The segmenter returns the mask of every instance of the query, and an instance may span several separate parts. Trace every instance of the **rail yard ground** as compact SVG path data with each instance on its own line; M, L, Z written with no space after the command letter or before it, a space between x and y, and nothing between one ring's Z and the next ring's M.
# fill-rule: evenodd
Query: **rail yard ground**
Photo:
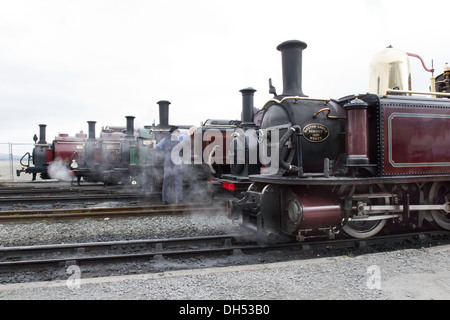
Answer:
M0 299L46 299L56 300L87 299L114 300L145 299L158 300L162 299L183 300L336 300L450 300L450 276L448 267L450 262L450 244L429 248L413 249L367 254L355 257L347 256L326 257L304 260L255 264L239 266L172 271L135 275L94 278L89 279L81 278L78 284L69 279L65 281L57 281L0 285ZM153 263L165 263L161 261Z
M0 273L0 300L174 300L178 301L193 300L207 301L214 300L252 300L252 302L270 305L268 301L287 300L450 300L450 244L447 240L431 244L425 241L410 245L380 250L373 248L345 251L315 251L295 252L275 249L251 254L237 252L231 255L211 258L206 257L184 260L153 258L143 262L124 263L118 266L107 264L86 268L72 264L61 266L57 276L48 275L46 281L42 281L42 276L27 270L8 274ZM89 219L70 221L39 221L16 224L6 223L0 225L0 246L22 246L43 244L164 238L224 234L234 234L241 231L239 225L228 220L224 214L217 213L213 215L195 214L183 217L141 217L106 219Z

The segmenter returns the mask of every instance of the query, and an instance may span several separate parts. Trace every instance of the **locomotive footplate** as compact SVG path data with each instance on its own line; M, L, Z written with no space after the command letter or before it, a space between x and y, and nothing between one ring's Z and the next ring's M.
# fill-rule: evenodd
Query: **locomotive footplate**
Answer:
M222 175L222 177L218 180L221 185L222 188L234 192L239 193L243 192L247 190L251 183L248 177L241 177L230 175Z
M416 183L421 182L427 182L450 181L450 174L436 176L436 175L393 176L373 177L340 177L332 176L328 178L324 177L310 176L306 173L305 176L301 178L294 176L272 176L252 175L248 177L251 182L256 182L287 185L360 185L383 184Z

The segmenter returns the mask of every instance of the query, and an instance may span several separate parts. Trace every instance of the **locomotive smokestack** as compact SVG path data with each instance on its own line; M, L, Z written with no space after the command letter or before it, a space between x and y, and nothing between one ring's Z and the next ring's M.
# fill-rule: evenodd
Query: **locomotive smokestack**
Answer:
M282 63L283 85L283 96L295 96L306 97L302 91L302 52L307 46L307 44L301 41L295 40L289 40L291 41L286 41L277 46L277 50L281 51L282 55Z
M44 124L39 124L40 131L39 140L37 144L47 144L46 139L46 125Z
M162 101L157 102L159 106L160 123L159 124L160 127L168 127L169 125L169 120L168 122L169 114L168 109L170 102L165 100L160 100Z
M251 88L246 88L239 91L242 93L242 117L241 115L242 125L240 126L254 126L253 120L254 98L254 92L256 92L256 90L250 87Z
M133 116L126 116L126 136L127 138L134 137L134 121L135 117Z
M88 137L89 140L95 140L95 127L96 121L86 121L88 122L88 126L89 130Z

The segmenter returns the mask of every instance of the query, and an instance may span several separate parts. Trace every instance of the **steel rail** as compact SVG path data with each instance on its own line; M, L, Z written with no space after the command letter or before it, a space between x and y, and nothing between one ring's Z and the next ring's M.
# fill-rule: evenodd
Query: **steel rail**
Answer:
M231 244L237 239L241 239L247 235L221 235L219 236L212 236L185 238L120 241L89 243L82 243L32 246L10 247L0 248L0 269L13 270L17 267L22 266L65 264L77 264L85 262L96 262L129 259L146 258L158 256L171 256L187 254L203 254L224 252L237 249ZM49 258L43 258L46 254ZM128 251L136 251L131 253Z
M178 204L174 205L161 205L115 207L64 209L42 210L0 211L0 223L11 222L19 222L54 219L74 219L95 218L116 217L137 216L174 215L178 215L190 212L216 212L220 210L225 210L225 205L209 204Z
M41 202L64 201L71 201L78 200L76 201L91 200L109 200L120 199L124 200L135 199L140 199L145 198L151 195L135 193L137 194L82 194L76 193L69 195L46 195L42 194L34 196L25 196L21 195L4 197L0 197L0 203L25 202Z
M304 251L308 251L314 249L325 250L361 248L388 243L420 241L427 239L449 239L450 231L428 231L396 235L380 236L367 239L349 239L318 241L311 241L269 245L260 244L249 241L252 235L229 235L189 238L160 239L124 241L51 245L0 248L0 270L11 271L20 266L29 267L39 265L65 265L139 259L160 256L168 257L232 253L246 251L260 251L287 248L298 248ZM31 256L31 259L23 259L23 256ZM42 258L46 253L51 258ZM67 252L63 256L60 252ZM92 252L90 255L85 252ZM200 246L203 241L204 246ZM60 256L55 258L56 254Z

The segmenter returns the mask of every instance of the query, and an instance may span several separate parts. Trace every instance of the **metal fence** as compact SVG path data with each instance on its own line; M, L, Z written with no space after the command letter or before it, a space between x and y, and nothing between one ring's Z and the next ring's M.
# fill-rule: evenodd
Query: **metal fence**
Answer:
M16 174L16 170L24 167L20 164L20 160L28 151L31 155L34 144L32 143L24 143L4 142L0 142L0 182L4 182L27 181L31 180L30 174L22 174L19 178Z

